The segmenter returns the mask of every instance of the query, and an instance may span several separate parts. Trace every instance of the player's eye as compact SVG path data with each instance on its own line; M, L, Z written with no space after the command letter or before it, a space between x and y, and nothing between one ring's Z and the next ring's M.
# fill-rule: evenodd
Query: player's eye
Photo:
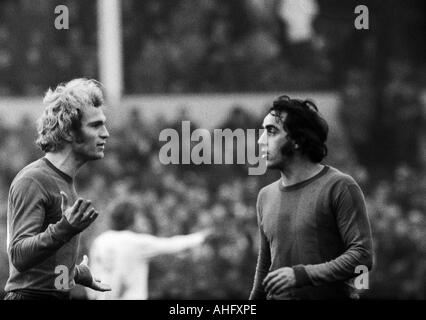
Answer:
M97 128L101 127L103 124L103 122L99 122L101 121L97 122L96 122L92 124L92 127Z
M274 128L268 128L267 131L268 135L272 135L276 133L276 129Z

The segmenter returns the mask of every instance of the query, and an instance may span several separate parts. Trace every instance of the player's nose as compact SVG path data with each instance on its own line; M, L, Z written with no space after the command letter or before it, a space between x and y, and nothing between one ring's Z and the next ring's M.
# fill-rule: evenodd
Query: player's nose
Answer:
M108 139L110 135L109 132L105 126L104 126L102 131L101 132L100 137L104 139Z
M259 145L266 145L267 141L266 136L266 130L263 130L263 131L257 142L258 142Z

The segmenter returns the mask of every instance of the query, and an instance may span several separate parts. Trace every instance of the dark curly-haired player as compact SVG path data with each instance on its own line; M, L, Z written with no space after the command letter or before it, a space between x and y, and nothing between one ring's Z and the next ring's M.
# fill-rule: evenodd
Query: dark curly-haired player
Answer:
M273 102L273 105L263 122L264 132L258 141L262 154L267 159L267 168L279 170L282 176L279 180L263 188L258 195L257 206L258 223L260 234L260 248L253 288L249 299L291 300L296 299L346 299L358 297L352 280L358 275L357 266L363 266L365 271L372 268L373 260L371 231L364 198L360 188L353 178L330 166L320 163L327 154L326 142L328 133L328 125L320 115L314 103L307 100L292 99L287 96L281 96Z

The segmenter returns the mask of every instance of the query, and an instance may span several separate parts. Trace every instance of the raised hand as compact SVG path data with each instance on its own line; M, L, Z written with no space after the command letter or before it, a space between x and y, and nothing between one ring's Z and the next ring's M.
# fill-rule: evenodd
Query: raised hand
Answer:
M89 226L97 217L98 213L91 205L91 201L80 198L76 200L72 206L69 206L68 196L61 190L61 209L62 213L65 217L70 225L80 230L83 230Z
M78 266L77 265L79 276L78 274L78 279L76 279L76 283L87 287L97 291L111 291L111 287L107 284L102 283L99 279L93 276L90 269L88 264L89 260L87 255L84 255L83 260Z

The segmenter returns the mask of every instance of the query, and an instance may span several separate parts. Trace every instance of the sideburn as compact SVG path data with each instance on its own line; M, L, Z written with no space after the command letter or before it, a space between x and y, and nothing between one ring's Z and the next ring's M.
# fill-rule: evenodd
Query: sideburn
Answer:
M74 133L75 143L79 144L83 144L86 140L84 135L81 130L82 129L76 129L78 130L73 130Z
M292 141L288 140L287 140L283 146L281 148L281 152L283 156L289 157L293 157L295 154L294 143Z
M74 134L75 141L77 144L81 144L82 143L85 141L84 136L81 130L81 123L83 115L81 110L77 108L77 119L74 119L72 123L72 130Z

